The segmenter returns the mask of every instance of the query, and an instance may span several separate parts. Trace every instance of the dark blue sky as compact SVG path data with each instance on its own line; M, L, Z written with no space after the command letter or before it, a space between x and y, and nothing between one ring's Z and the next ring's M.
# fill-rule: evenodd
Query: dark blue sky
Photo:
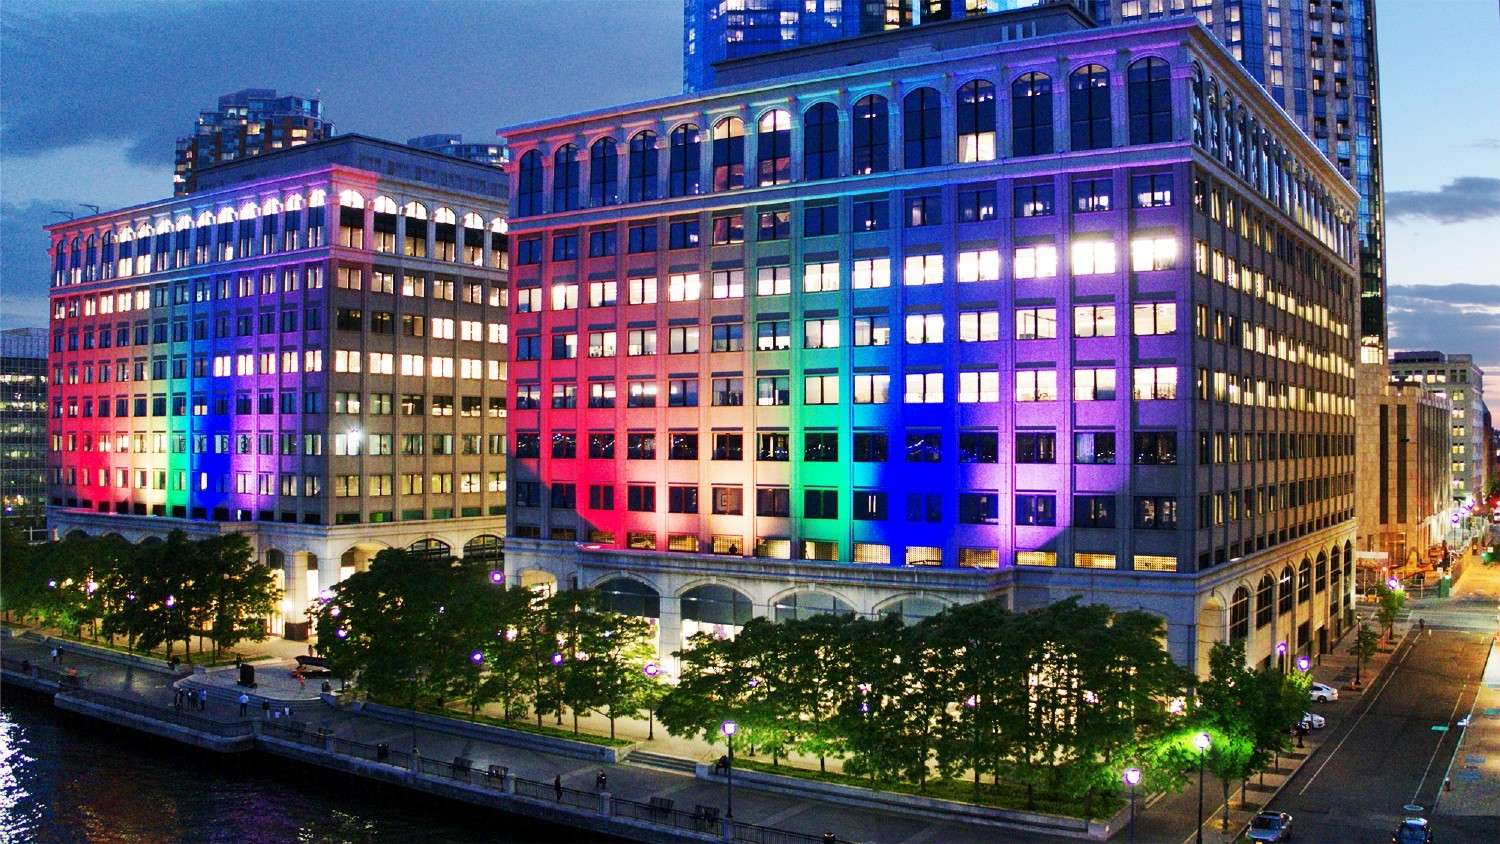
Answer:
M220 94L254 86L319 98L339 130L398 140L434 132L461 132L470 140L486 140L501 125L671 94L680 90L682 0L401 0L268 0L213 2L6 0L0 8L4 61L0 66L0 326L44 325L47 273L43 225L63 219L57 211L85 214L80 202L113 208L169 197L174 142ZM1491 372L1490 405L1500 411L1500 270L1491 253L1500 228L1500 108L1488 75L1474 69L1494 58L1500 30L1495 0L1379 0L1378 9L1389 221L1392 346L1474 353Z

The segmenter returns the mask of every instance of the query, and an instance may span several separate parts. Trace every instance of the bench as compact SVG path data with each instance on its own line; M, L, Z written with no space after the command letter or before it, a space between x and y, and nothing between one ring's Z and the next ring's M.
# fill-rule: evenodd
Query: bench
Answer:
M711 831L717 830L719 818L719 808L699 804L694 807L693 816L698 830Z
M468 781L473 763L472 759L459 756L455 756L450 767L454 778L462 779Z
M670 816L675 801L669 798L654 796L649 798L650 813L653 818L664 818Z
M508 776L509 771L507 766L496 764L491 764L488 766L487 777L491 779L503 779Z

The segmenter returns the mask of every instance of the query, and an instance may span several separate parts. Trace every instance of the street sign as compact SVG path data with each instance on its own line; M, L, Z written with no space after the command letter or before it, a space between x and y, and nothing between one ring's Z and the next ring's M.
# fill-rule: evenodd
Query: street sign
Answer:
M1443 732L1447 732L1449 729L1449 727L1445 725L1434 725L1431 729L1432 731Z

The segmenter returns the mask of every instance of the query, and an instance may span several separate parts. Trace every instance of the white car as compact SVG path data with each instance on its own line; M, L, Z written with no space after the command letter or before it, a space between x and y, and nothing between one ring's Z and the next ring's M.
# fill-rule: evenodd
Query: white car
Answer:
M1311 729L1323 729L1326 725L1326 721L1324 717L1320 715L1304 712L1300 723L1307 725Z
M1315 682L1311 684L1310 693L1310 699L1317 702L1324 703L1338 700L1338 693L1337 689L1322 683Z

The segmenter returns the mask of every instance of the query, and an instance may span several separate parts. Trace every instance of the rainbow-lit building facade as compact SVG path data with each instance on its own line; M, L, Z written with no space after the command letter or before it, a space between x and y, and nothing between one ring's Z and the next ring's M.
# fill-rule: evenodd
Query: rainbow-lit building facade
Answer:
M504 531L505 482L506 188L504 174L492 167L353 135L201 170L196 193L52 226L49 450L49 526L53 535L117 533L133 541L179 528L194 536L236 530L249 535L257 553L282 574L286 595L274 632L305 636L307 601L388 547L498 558Z
M733 631L751 617L846 611L922 617L953 603L1000 595L1019 609L1071 596L1161 614L1173 656L1203 670L1212 641L1244 639L1252 662L1327 647L1350 621L1353 523L1353 369L1358 343L1357 195L1313 144L1195 19L1179 18L1101 29L1069 6L1049 6L720 63L715 90L502 129L513 160L510 516L506 568L520 582L599 586L616 606L656 618L664 655L697 630Z

